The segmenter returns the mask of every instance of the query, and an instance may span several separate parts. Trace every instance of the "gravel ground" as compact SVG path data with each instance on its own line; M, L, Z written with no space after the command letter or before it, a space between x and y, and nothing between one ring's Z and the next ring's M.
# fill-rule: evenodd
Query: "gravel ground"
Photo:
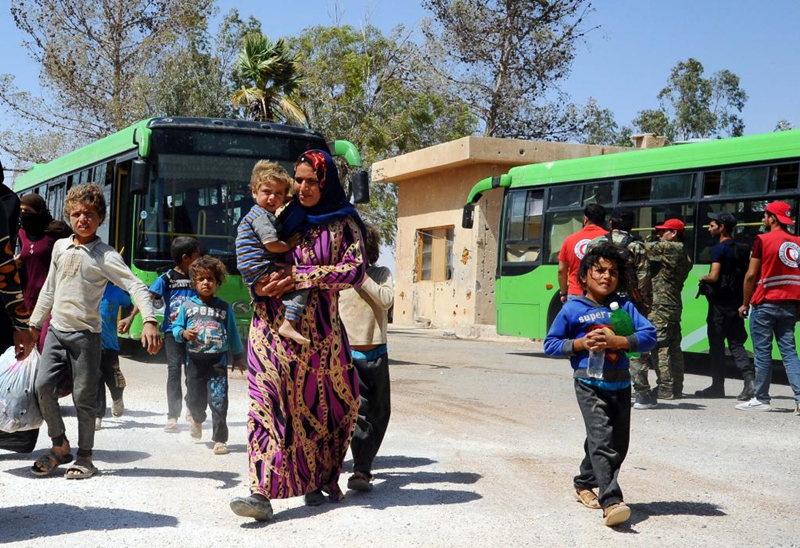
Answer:
M123 359L122 366L128 381L125 415L118 419L108 417L96 438L95 461L102 473L85 481L65 481L61 475L37 479L29 473L30 463L50 446L43 432L33 456L0 452L0 545L37 546L56 543L77 546L201 546L263 543L286 546L307 546L314 543L338 546L377 543L388 546L521 545L800 546L797 523L798 457L800 418L793 414L790 388L779 384L772 389L776 411L765 413L735 411L733 397L717 400L690 398L662 403L657 410L633 411L631 448L619 478L633 515L627 525L612 530L603 526L600 512L585 509L572 499L571 481L582 455L583 430L566 361L545 359L535 343L468 341L440 338L438 332L394 329L390 336L393 418L374 469L379 477L371 494L348 492L344 501L307 509L300 498L273 501L275 519L265 525L240 518L229 512L229 498L247 493L247 460L245 450L246 382L237 373L231 374L230 455L216 456L211 452L210 423L206 423L202 442L193 442L184 423L181 434L163 433L166 368L161 357L142 361ZM69 439L77 442L75 414L68 400L63 400ZM688 374L686 392L707 386L708 378ZM727 380L728 392L738 394L741 381Z

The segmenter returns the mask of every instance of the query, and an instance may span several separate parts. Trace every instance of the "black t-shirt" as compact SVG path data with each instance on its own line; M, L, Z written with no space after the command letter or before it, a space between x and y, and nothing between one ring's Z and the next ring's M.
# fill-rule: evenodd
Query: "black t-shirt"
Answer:
M711 263L720 263L720 275L717 282L712 284L715 290L713 295L709 296L709 302L729 303L731 300L737 303L741 303L743 296L743 273L737 255L736 242L731 239L724 242L719 242L712 247L711 254Z

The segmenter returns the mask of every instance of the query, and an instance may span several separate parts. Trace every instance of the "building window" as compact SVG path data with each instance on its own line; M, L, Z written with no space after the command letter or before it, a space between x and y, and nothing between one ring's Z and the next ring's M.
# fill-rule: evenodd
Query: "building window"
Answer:
M416 258L415 281L443 281L451 279L453 266L452 253L454 230L453 226L440 227L420 229L416 230Z

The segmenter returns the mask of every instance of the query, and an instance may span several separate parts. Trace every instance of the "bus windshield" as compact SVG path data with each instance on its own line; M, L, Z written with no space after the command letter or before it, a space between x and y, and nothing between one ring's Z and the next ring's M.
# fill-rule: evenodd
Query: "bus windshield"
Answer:
M153 141L157 159L152 171L148 191L139 201L136 213L135 248L134 261L138 268L145 270L157 270L171 265L170 244L176 236L192 236L198 239L204 251L222 260L231 273L237 273L235 255L235 240L238 223L253 205L249 184L251 172L256 162L262 158L280 162L290 173L294 161L302 152L310 148L325 148L324 141L315 142L307 138L291 139L286 136L250 135L189 131L155 132Z

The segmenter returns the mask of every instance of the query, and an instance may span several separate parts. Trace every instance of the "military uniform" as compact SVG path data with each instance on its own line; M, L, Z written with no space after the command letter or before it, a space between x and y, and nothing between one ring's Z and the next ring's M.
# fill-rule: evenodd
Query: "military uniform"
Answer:
M637 309L642 315L647 316L652 308L653 294L648 255L645 244L625 231L613 229L609 234L595 238L589 245L587 250L599 243L610 241L620 246L624 246L627 251L627 258L629 279L627 280L629 289L634 287L634 291L619 291L620 295L630 298L635 304Z
M680 323L682 310L681 291L692 265L682 242L661 241L646 244L647 253L650 264L653 293L653 305L647 319L657 328L657 345L651 354L631 359L631 373L635 394L647 394L650 390L647 375L650 368L656 371L658 379L658 399L672 399L674 393L679 398L683 388L684 368L683 354L680 347L681 338Z

